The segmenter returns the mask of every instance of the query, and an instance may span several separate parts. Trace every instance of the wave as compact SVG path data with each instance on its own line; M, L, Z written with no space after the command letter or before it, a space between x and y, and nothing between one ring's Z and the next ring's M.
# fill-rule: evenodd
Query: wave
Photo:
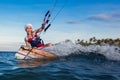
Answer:
M90 54L88 53L92 54L90 53L96 54L100 54L104 56L108 59L113 60L120 60L120 47L119 46L115 46L107 45L108 44L104 45L95 45L83 46L79 44L76 44L69 40L65 40L67 41L63 41L54 45L54 46L44 48L45 51L52 53L58 56L67 56L73 54L87 54L85 53Z

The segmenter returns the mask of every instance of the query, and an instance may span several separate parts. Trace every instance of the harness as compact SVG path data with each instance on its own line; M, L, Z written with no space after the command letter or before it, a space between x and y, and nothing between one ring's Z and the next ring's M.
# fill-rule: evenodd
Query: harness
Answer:
M32 47L43 47L44 46L44 42L43 41L40 37L36 36L32 38L28 38L28 42L30 43Z

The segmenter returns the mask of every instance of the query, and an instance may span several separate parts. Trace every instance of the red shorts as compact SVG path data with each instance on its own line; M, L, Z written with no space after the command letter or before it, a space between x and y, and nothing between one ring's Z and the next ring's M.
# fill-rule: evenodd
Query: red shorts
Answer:
M38 45L35 47L40 48L44 47L44 44L36 44Z

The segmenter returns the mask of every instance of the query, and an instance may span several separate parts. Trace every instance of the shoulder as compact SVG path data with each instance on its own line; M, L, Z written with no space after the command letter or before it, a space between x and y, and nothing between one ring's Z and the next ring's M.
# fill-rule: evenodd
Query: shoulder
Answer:
M37 30L35 30L31 32L34 34L37 33Z
M33 33L33 35L38 35L38 34L37 30L34 30Z

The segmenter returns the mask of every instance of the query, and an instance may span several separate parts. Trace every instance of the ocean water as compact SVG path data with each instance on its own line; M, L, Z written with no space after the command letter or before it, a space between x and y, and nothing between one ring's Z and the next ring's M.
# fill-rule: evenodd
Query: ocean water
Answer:
M73 44L72 42L63 43L65 42L61 43L60 43L48 48L43 49L50 52L51 52L59 56L63 56L62 58L49 60L34 59L24 60L20 60L16 59L14 55L15 55L16 52L0 52L0 80L120 80L120 48L116 46L112 46L106 45L103 46L93 45L85 47L80 45Z

